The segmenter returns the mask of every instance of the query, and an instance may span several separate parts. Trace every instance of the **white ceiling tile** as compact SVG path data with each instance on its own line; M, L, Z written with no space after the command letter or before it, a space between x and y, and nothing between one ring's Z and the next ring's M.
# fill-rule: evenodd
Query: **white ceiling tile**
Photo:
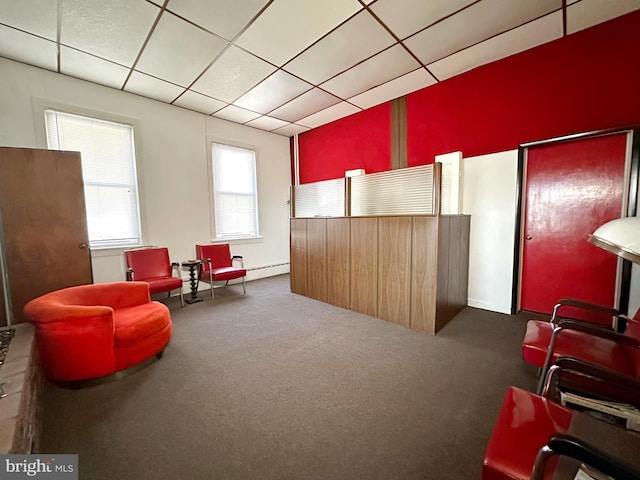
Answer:
M398 98L425 87L432 85L437 81L422 68L380 86L349 99L350 102L364 109Z
M58 2L50 0L0 0L0 23L55 41L57 36L57 14Z
M255 86L276 70L275 67L252 55L232 45L229 49L224 52L214 63L195 83L192 87L193 90L209 95L227 102L232 102L248 90Z
M270 116L291 122L294 122L299 119L310 115L337 103L340 102L340 99L317 88L316 88L294 99L275 110L269 113Z
M113 63L67 47L62 46L60 50L60 69L61 73L69 75L114 88L120 89L123 85L129 72L129 69Z
M238 123L244 123L259 117L261 115L257 113L232 105L230 105L214 113L214 116L231 121Z
M480 43L429 65L429 70L441 81L477 67L523 51L559 38L563 36L563 20L561 12L556 12Z
M416 69L420 65L401 45L397 44L351 69L329 80L321 85L322 88L344 99L379 85Z
M475 0L379 0L370 8L398 37L402 39L417 32L422 29L475 2Z
M263 116L248 122L245 125L264 130L270 131L284 126L288 124L287 122L267 116Z
M66 0L61 3L62 16L61 23L61 43L78 49L127 66L132 66L160 10L154 5L141 0Z
M608 0L583 0L567 7L567 33L570 34L582 30L625 14L640 9L640 0L618 0L614 1Z
M267 113L308 90L313 87L309 84L283 71L278 71L264 81L234 102L234 105L254 111L262 113Z
M208 115L226 106L228 104L212 98L192 91L187 91L177 99L173 104L179 106L203 113Z
M310 128L299 125L294 124L290 124L283 127L273 130L272 133L275 133L289 137L309 130Z
M266 60L278 66L282 65L362 8L357 0L275 0L260 16L238 39L236 43Z
M154 31L136 67L140 71L186 87L191 84L228 44L225 40L220 37L213 35L182 20L170 13L164 13Z
M302 119L296 122L297 124L309 127L310 128L314 128L361 111L361 109L346 102L342 102L319 112Z
M317 85L339 73L392 45L396 41L367 11L363 11L354 17L287 64L285 69Z
M126 91L168 103L170 103L184 91L184 88L175 85L138 72L133 72L124 89Z
M244 0L240 2L232 2L228 0L170 0L166 7L171 11L208 30L219 35L228 40L232 40L259 12L268 2L268 0Z
M0 56L50 70L57 71L57 48L55 43L11 28L0 25Z
M544 15L561 7L563 0L542 0L519 2L511 0L483 0L455 15L426 29L404 41L405 45L424 63L428 64L498 34Z

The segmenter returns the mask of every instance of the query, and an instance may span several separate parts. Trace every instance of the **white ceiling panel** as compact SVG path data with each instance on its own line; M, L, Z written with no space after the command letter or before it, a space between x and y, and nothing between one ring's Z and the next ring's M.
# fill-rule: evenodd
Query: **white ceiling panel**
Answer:
M216 112L215 112L214 116L234 122L239 123L244 123L248 121L252 120L261 116L262 115L233 105L230 105L226 107Z
M346 102L342 102L300 120L296 122L297 124L309 127L310 128L314 128L361 111L361 109Z
M556 12L480 43L447 57L432 64L428 65L429 70L441 81L477 67L526 50L561 37L563 29L563 17L561 12Z
M55 43L14 29L10 27L0 26L0 56L26 63L53 71L57 71L57 48Z
M315 87L314 89L298 97L269 113L270 116L291 122L294 122L299 119L310 115L337 103L340 102L340 99Z
M232 40L259 12L268 2L268 0L244 0L240 2L232 2L228 0L209 0L205 2L201 0L170 0L167 6L169 10L206 29L223 37L228 40Z
M640 0L583 0L567 7L567 33L573 33L590 27L630 12L640 9Z
M190 85L228 44L224 39L194 27L170 13L164 13L154 31L136 67L140 71L186 87Z
M256 128L269 131L285 126L289 123L278 119L267 116L263 116L248 122L247 121L246 125Z
M64 0L61 4L61 42L66 45L126 66L132 66L160 10L154 5L142 0Z
M228 104L212 98L192 91L187 91L174 102L175 105L197 111L208 115L226 106Z
M193 85L192 89L227 102L232 102L237 99L248 90L255 86L276 70L275 67L252 55L232 45L214 63Z
M410 72L421 66L401 45L397 44L351 69L335 77L320 86L326 90L344 99L348 98Z
M339 73L392 45L395 41L391 36L367 11L363 11L348 22L337 29L297 57L284 67L288 71L317 85Z
M403 39L467 6L475 2L474 0L380 0L371 6L371 10L401 39Z
M275 0L265 11L237 40L238 45L251 51L260 57L278 66L282 65L362 8L357 0Z
M353 97L348 101L364 109L395 99L425 87L432 85L436 83L435 79L427 72L422 68L368 91Z
M312 88L311 85L283 71L278 71L264 81L234 102L234 105L254 111L265 114Z
M50 40L57 41L57 14L58 2L50 0L0 0L0 23L6 25L43 37Z
M283 127L273 130L272 132L288 137L290 137L296 134L299 134L305 131L308 131L310 128L294 124L290 124Z
M184 91L184 88L175 85L138 72L133 72L131 76L127 82L124 90L133 93L168 103L170 103Z
M521 2L513 2L513 0L484 0L411 37L404 42L424 64L428 64L498 34L561 8L562 0L541 0Z
M130 70L122 66L99 58L67 47L62 46L60 50L60 69L61 73L87 80L114 88L120 89L123 85Z

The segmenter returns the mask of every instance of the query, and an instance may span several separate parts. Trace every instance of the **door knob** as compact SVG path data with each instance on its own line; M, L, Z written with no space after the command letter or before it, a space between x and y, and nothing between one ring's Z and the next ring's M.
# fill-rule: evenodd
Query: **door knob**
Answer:
M87 246L87 244L85 243L81 243L77 246L81 249L85 249Z
M532 236L530 235L526 235L526 240L531 240L532 238Z

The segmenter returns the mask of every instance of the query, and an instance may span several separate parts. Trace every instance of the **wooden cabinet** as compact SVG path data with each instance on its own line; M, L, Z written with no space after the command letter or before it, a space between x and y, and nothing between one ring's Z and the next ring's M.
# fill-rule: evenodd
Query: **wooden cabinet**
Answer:
M27 321L21 310L29 300L48 292L71 286L92 283L92 276L80 153L32 149L0 147L0 207L2 211L4 242L14 321L18 323ZM3 309L2 318L6 321Z
M467 297L469 237L470 217L465 215L443 215L437 216L356 217L291 219L291 291L417 330L434 334L466 306Z

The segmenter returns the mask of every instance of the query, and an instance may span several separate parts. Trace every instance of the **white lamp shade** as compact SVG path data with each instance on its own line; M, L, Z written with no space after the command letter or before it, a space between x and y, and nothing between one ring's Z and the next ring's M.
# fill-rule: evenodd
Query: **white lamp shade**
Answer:
M624 217L607 222L598 228L589 238L589 242L621 257L636 263L640 263L640 217Z

